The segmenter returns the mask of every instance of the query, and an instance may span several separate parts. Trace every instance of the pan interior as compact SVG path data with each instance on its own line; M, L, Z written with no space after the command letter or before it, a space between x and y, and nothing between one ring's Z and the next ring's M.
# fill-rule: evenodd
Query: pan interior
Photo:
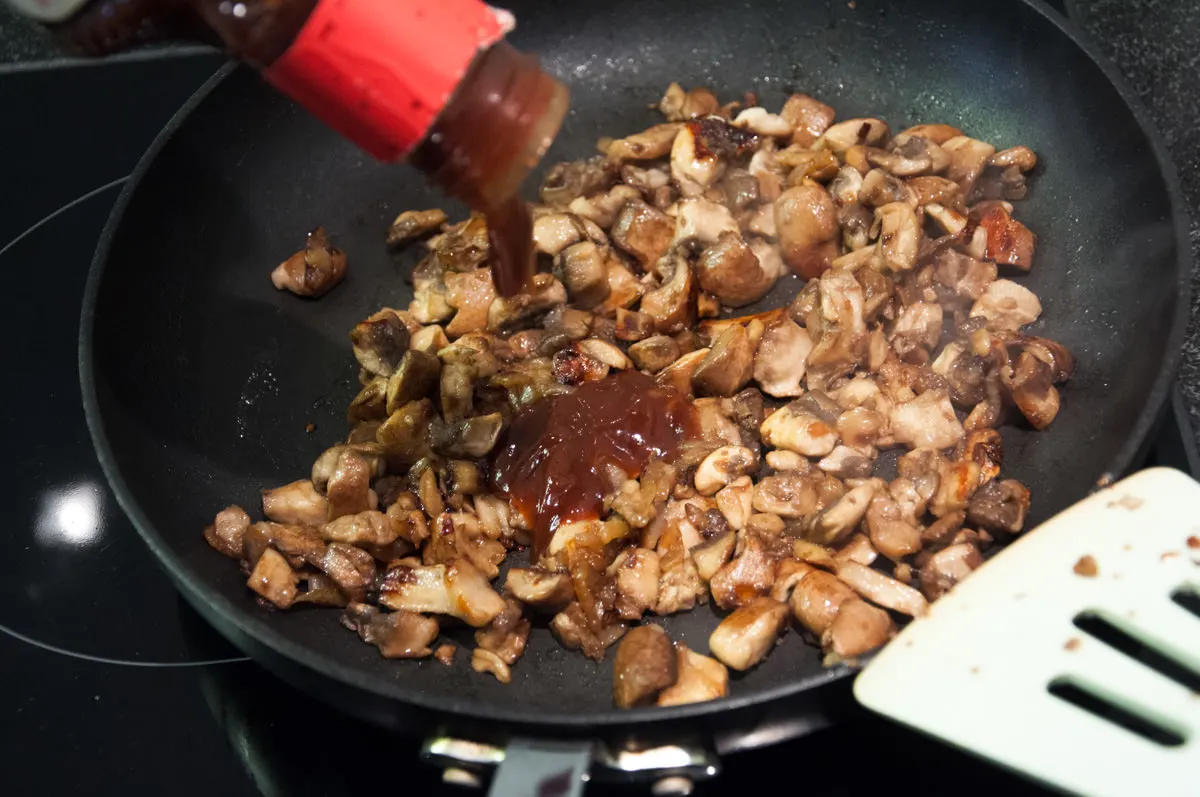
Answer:
M356 322L382 306L405 307L411 295L404 279L415 255L390 256L382 242L388 222L403 209L449 206L406 166L379 166L262 84L250 70L238 69L198 100L131 185L98 258L84 324L85 393L103 457L126 507L193 600L204 601L238 628L335 677L385 696L454 712L547 723L603 724L630 718L611 710L609 663L590 663L538 630L509 687L471 671L461 651L456 665L387 661L337 624L337 611L270 612L255 605L236 566L208 548L199 532L217 510L233 502L256 512L259 489L305 476L319 452L345 435L344 409L358 388L347 333ZM1005 429L1006 473L1033 488L1035 523L1084 496L1104 471L1128 465L1130 439L1141 433L1176 343L1181 270L1169 188L1146 133L1101 68L1036 8L1007 0L952 5L937 0L832 2L646 2L572 5L570 13L518 2L515 44L535 52L572 89L571 111L546 163L591 155L598 136L631 133L659 120L648 108L670 80L713 87L724 100L752 89L767 108L778 108L789 91L809 92L837 108L840 117L879 115L897 129L918 122L947 122L1002 147L1028 143L1043 163L1018 214L1040 237L1033 273L1024 281L1044 302L1038 330L1068 346L1078 359L1078 376L1064 389L1062 413L1046 433ZM349 256L349 277L331 295L313 303L273 289L267 274L319 224ZM752 703L826 679L818 653L793 634L758 669L732 679L733 700ZM665 621L671 635L704 652L716 615L708 606ZM683 711L716 711L721 703Z

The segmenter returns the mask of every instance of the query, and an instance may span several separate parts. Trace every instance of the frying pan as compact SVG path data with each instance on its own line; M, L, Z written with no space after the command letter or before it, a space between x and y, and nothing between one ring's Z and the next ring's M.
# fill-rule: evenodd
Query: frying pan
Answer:
M87 416L100 459L123 507L187 599L222 633L282 676L346 710L408 732L506 745L519 738L572 739L726 752L794 736L846 699L849 668L823 668L818 652L793 636L754 671L733 677L729 699L687 706L618 711L611 707L609 667L566 651L538 628L508 687L459 664L387 661L339 625L336 611L267 611L254 604L237 569L205 545L199 530L224 505L258 506L258 491L307 473L316 455L345 435L344 409L358 388L346 333L379 306L407 306L412 255L392 257L382 244L387 223L402 209L444 206L458 212L405 166L379 166L241 68L228 67L215 76L165 129L125 187L100 242L84 301L80 361ZM598 136L638 131L657 120L648 109L669 81L712 87L725 98L753 89L766 107L778 107L790 91L807 91L837 108L840 118L877 114L899 129L916 122L949 122L1002 147L1028 143L1042 163L1018 214L1040 237L1034 268L1025 282L1044 302L1037 332L1063 342L1078 358L1077 376L1064 389L1062 413L1046 432L1004 428L1007 473L1033 488L1032 525L1082 498L1098 481L1121 475L1135 463L1168 393L1184 330L1189 267L1180 194L1161 142L1122 80L1053 11L1033 0L816 2L699 0L673 4L620 0L552 8L524 0L510 4L521 23L510 38L571 87L572 109L546 163L589 155ZM346 283L316 303L273 290L267 273L319 223L350 256ZM709 606L666 620L670 635L702 650L717 619ZM707 763L694 755L653 764L608 763L619 770Z

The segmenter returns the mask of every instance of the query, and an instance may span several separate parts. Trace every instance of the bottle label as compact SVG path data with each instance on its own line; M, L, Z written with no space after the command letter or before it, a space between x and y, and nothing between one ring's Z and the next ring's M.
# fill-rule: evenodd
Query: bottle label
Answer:
M514 26L513 15L476 0L321 0L287 51L263 73L267 80L377 159L387 162L399 160L423 138L439 112L443 109L476 54L502 38Z
M56 23L65 20L86 4L90 0L7 0L5 1L19 13L43 23Z

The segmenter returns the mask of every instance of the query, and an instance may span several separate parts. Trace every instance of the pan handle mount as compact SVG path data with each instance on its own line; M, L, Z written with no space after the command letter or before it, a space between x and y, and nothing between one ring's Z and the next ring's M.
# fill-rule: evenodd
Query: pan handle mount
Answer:
M677 744L637 749L613 749L601 743L587 740L568 740L512 739L504 746L473 742L449 736L438 736L425 740L421 758L443 768L443 780L459 785L481 787L491 772L489 797L581 797L585 786L593 777L608 781L648 783L653 794L665 797L691 794L695 781L715 777L720 769L716 756L705 747Z

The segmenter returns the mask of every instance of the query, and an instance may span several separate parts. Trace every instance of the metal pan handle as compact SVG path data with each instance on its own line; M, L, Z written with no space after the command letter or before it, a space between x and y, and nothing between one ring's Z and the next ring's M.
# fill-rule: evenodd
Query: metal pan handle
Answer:
M506 745L504 758L494 774L489 791L489 797L582 797L592 759L592 744L585 742L555 742L540 740L514 739Z

